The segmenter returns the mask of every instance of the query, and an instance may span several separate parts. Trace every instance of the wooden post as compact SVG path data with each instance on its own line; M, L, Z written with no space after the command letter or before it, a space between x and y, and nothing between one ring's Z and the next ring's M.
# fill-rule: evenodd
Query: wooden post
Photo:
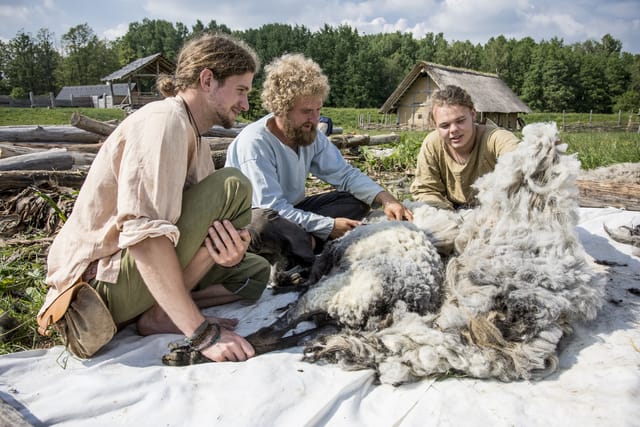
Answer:
M618 126L621 126L621 109L619 109L618 118Z
M562 129L564 132L565 128L565 110L563 110L562 115Z
M32 91L29 91L29 95L30 105L33 109L34 105L35 107L34 102L34 95Z
M50 104L51 108L55 108L55 100L54 96L52 92L49 92L49 94Z

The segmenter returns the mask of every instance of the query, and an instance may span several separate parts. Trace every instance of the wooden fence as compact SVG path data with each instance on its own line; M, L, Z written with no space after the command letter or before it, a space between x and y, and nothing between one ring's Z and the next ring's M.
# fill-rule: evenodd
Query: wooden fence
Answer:
M31 108L39 107L43 108L70 107L79 107L90 108L95 107L93 97L78 97L71 96L71 99L67 100L56 100L52 92L47 95L35 95L31 92L28 99L15 99L7 95L0 95L0 107Z

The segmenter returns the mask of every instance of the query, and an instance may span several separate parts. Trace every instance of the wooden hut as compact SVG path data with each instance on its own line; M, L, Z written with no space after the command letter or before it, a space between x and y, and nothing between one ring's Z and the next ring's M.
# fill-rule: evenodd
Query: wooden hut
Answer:
M160 52L146 57L138 59L118 70L100 79L108 84L115 82L127 82L130 88L135 88L135 90L130 90L125 98L121 101L120 105L128 105L135 108L155 100L163 98L155 89L155 82L160 74L173 74L175 70L175 64L167 59ZM132 85L134 81L136 85Z
M456 85L465 89L471 96L478 114L477 120L482 123L491 120L499 126L510 129L517 129L521 127L523 122L518 115L522 113L530 113L531 111L496 74L483 73L471 70L440 65L423 61L419 61L388 98L379 111L384 114L396 113L396 124L404 128L425 130L430 128L428 117L429 108L428 101L432 92L448 85Z

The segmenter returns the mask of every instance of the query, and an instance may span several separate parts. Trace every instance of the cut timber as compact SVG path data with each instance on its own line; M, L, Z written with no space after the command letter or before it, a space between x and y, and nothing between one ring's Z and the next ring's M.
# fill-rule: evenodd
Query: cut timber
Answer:
M202 140L207 143L212 151L222 151L226 150L233 140L235 138L225 137L203 137Z
M21 170L67 170L73 168L74 159L66 150L58 149L52 150L19 155L3 159L0 159L0 171Z
M640 211L640 184L622 183L612 183L599 181L577 180L577 184L579 191L579 205L582 207L594 207L598 208L609 207L613 207L635 211Z
M118 125L111 123L107 123L92 119L77 112L74 112L71 117L70 121L71 125L80 129L94 133L103 136L109 136ZM244 125L238 124L231 128L229 130L219 126L214 126L205 132L202 136L209 137L233 138L238 135Z
M35 148L29 147L25 147L8 143L0 143L0 159L4 159L10 157L41 151L41 150Z
M73 143L69 143L60 142L56 143L16 143L10 144L15 147L30 148L36 151L40 151L47 150L55 148L62 148L68 151L72 152L76 152L91 153L96 154L102 146L102 143L85 144Z
M330 141L340 149L359 146L378 145L394 143L398 143L401 137L397 134L387 134L385 135L376 135L372 136L366 135L338 135L329 137Z
M79 189L84 181L87 171L83 170L65 171L21 171L0 171L0 192L11 190L19 190L32 185L41 185L45 183L52 183L61 186Z
M88 143L98 143L103 137L103 136L71 126L0 126L0 141L19 142L65 142Z
M116 129L116 125L92 119L77 112L74 112L71 117L70 122L71 125L80 129L104 136L108 136Z
M67 150L66 148L40 149L19 146L13 147L9 144L0 144L0 170L66 170L86 166L90 166L95 158L95 154L90 152L74 151ZM6 150L5 145L13 149L10 155L5 155Z

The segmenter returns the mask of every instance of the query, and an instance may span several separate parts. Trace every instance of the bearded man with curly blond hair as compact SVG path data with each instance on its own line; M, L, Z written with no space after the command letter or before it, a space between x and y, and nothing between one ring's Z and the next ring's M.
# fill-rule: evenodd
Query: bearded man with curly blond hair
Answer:
M387 217L397 220L412 220L412 213L387 191L345 160L339 151L322 132L317 131L321 109L330 89L327 77L316 62L299 54L284 54L265 67L266 76L261 97L268 115L244 128L228 148L226 166L239 168L251 181L253 187L252 206L252 222L249 229L252 239L249 251L260 254L272 263L284 257L289 260L287 268L294 267L290 264L310 265L326 240L340 237L360 224L362 219L370 210L373 203L381 204ZM305 194L305 182L310 173L333 187L332 191L310 196Z

